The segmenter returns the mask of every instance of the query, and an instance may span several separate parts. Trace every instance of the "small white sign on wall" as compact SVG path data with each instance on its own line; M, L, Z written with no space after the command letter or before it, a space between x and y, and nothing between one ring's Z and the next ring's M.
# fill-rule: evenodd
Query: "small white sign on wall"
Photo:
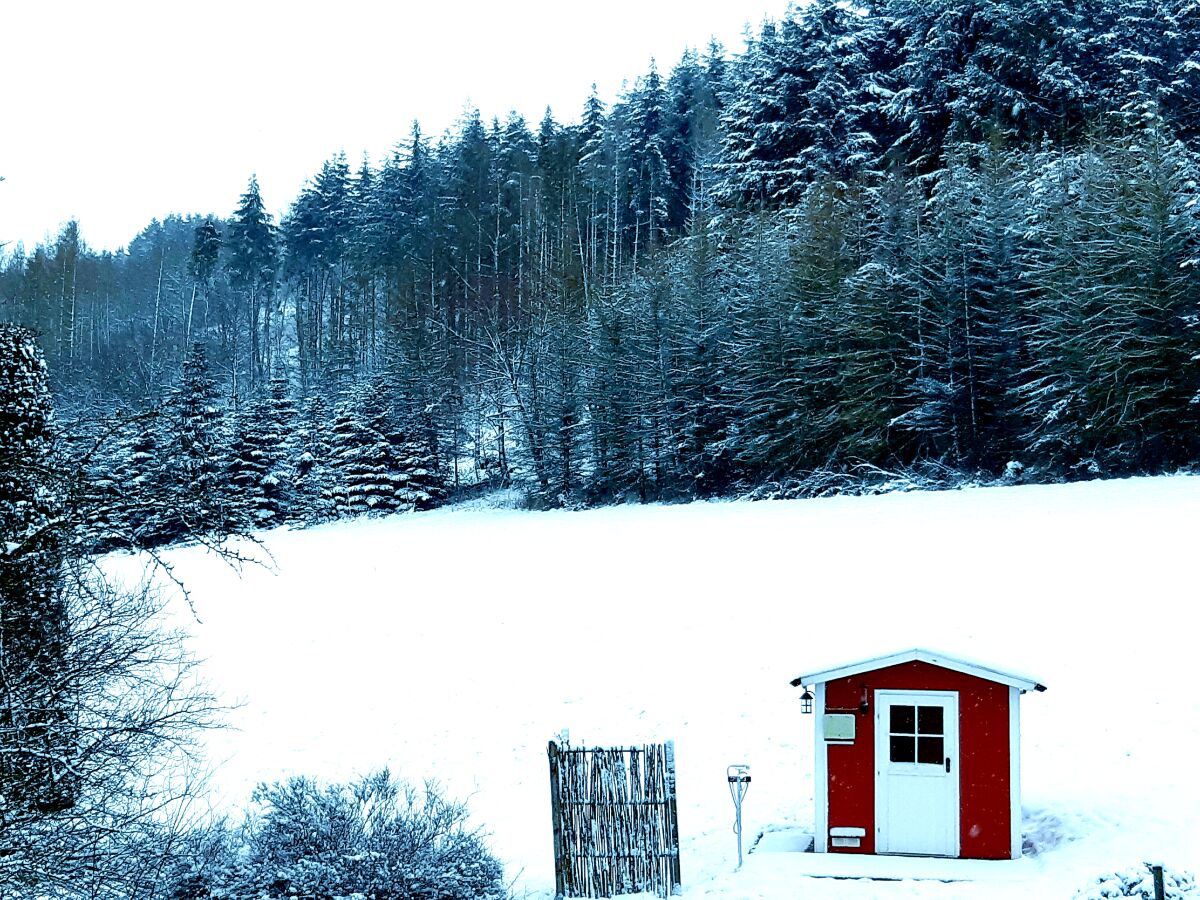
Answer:
M855 716L851 714L826 714L823 718L823 733L825 741L834 742L853 742L855 738Z

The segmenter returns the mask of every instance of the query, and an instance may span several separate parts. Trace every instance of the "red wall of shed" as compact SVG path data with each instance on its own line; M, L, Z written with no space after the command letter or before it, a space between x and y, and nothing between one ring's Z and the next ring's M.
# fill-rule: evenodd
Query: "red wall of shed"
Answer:
M826 683L825 701L826 709L857 708L866 688L870 709L866 714L856 714L856 739L851 745L828 744L829 827L855 826L867 829L861 848L829 848L831 852L874 853L875 770L874 697L875 689L958 691L959 699L960 855L965 858L1003 859L1011 857L1011 819L1009 763L1009 686L918 661L912 661Z

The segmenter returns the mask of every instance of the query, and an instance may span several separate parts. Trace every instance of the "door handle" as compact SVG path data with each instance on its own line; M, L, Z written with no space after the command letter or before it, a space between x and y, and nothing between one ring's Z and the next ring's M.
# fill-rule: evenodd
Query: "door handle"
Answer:
M951 761L949 757L945 757L945 770L948 774L951 769Z

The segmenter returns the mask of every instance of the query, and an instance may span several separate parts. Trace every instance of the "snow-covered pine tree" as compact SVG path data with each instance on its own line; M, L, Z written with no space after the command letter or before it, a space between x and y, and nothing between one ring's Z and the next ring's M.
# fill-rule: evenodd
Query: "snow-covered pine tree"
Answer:
M215 381L210 372L204 343L198 341L193 344L184 366L179 385L169 401L167 415L167 452L163 454L163 480L167 503L163 511L166 540L177 540L195 536L224 533L231 523L230 490L225 480L228 467L228 439Z
M151 413L128 422L103 423L107 432L94 445L86 460L86 484L82 485L82 527L91 550L102 553L109 550L156 546L165 540L159 532L164 504L161 463L158 457L159 423Z
M668 336L673 309L670 300L669 274L659 256L636 277L628 280L619 291L592 304L588 310L588 357L591 363L581 394L586 404L591 443L591 455L586 492L591 499L626 497L645 501L659 499L675 489L677 462L672 432L673 418L668 407L672 366Z
M398 465L389 436L392 430L386 387L377 380L364 382L339 405L333 420L331 442L338 483L336 499L339 515L390 514L400 507Z
M227 264L233 285L240 292L249 325L249 358L248 362L249 390L251 395L270 369L271 330L273 305L269 302L275 288L277 256L275 227L265 206L256 177L252 177L240 200L227 231L226 242L229 252ZM237 376L239 360L234 360L233 392L236 396L240 389Z
M785 226L772 227L772 218L764 213L741 220L738 228L727 233L718 290L731 305L732 333L728 351L726 400L737 413L736 434L729 443L737 474L751 483L779 480L814 467L807 450L811 439L811 418L821 411L806 409L802 392L808 388L803 379L806 333L796 315L799 311L789 299L785 281L791 265Z
M235 433L231 442L229 468L227 472L232 508L237 510L238 518L253 528L269 528L281 523L287 516L293 477L286 451L286 443L293 427L293 409L287 379L277 376L271 381L269 394L245 405L235 424Z
M872 13L862 15L837 0L820 0L793 11L778 25L768 22L735 65L729 95L721 115L724 141L719 194L725 204L780 206L798 202L812 180L827 175L844 176L859 170L878 154L879 99L872 72L876 47L881 41L878 18Z
M752 276L757 287L740 319L736 336L737 406L744 412L739 427L739 464L754 482L795 477L819 470L844 470L849 464L877 453L884 440L888 391L877 383L881 374L895 371L895 362L887 354L886 334L881 334L875 305L878 293L862 269L864 223L855 195L831 178L811 186L799 204L781 216L760 218L743 249L739 266L763 269Z
M620 151L628 172L628 193L625 236L635 270L639 256L651 251L662 243L662 233L669 220L672 188L668 145L668 98L662 78L652 59L650 71L639 80L624 103L624 144Z
M65 539L62 501L51 464L51 423L52 407L44 358L32 333L17 326L0 325L0 648L0 696L0 797L3 801L0 835L7 822L63 811L75 802L71 763L74 750L69 723L70 697L63 693L70 625L60 588Z
M227 517L240 528L250 529L254 527L254 522L261 498L261 479L263 472L256 441L250 434L254 426L254 403L246 403L229 419L227 431L228 448L226 469L218 474L228 491Z
M572 502L580 483L580 467L584 432L583 399L585 389L584 348L585 312L581 305L564 300L548 324L548 362L547 408L549 419L548 437L556 492L560 503Z
M672 256L669 280L672 287L673 325L668 336L671 342L672 430L685 490L691 495L714 496L728 492L734 477L730 445L734 424L731 418L731 389L728 354L734 330L732 311L734 305L721 280L720 232L713 227L711 194L702 190L691 194L687 213L688 229Z
M403 427L391 436L395 466L396 500L400 509L425 510L433 508L444 502L448 493L444 472L437 453L436 432L428 415L422 410L414 410L404 418Z
M450 375L460 383L468 371L468 321L473 328L486 324L486 314L481 321L471 313L488 309L490 304L480 303L480 296L486 289L484 278L485 261L490 259L488 244L492 235L487 225L495 220L493 208L496 198L493 158L496 148L477 110L473 110L461 121L459 138L445 148L446 184L453 201L448 210L448 242L443 248L455 261L450 270L453 274L445 289L444 322L449 331Z
M209 293L218 262L220 250L220 236L215 223L210 219L206 219L195 227L192 252L188 265L188 272L193 281L191 295L187 313L184 343L185 347L190 345L193 330L198 330L200 334L207 330L208 320ZM197 320L197 306L200 316Z
M1162 0L1164 27L1161 32L1164 45L1162 54L1167 74L1156 94L1163 107L1163 115L1185 146L1196 147L1200 134L1200 104L1195 103L1200 94L1200 5L1192 0Z
M117 510L132 547L151 547L172 539L168 523L169 487L165 479L166 464L162 457L163 423L154 417L138 429L125 446L127 452L123 462L118 465L118 478L123 494Z
M756 38L748 39L746 52L735 59L731 69L730 88L721 116L722 152L718 168L720 176L718 195L723 203L746 208L757 208L771 201L778 187L763 162L764 156L774 153L771 136L777 119L785 114L783 99L778 93L785 86L779 76L780 54L778 28L774 22L764 22Z
M361 304L351 277L350 247L354 228L354 209L350 169L344 155L339 154L323 164L310 189L310 201L314 207L309 239L312 243L315 266L327 285L328 309L324 324L325 346L321 355L321 378L335 390L341 385L350 383L359 370L363 325Z
M296 426L296 407L291 395L290 383L286 376L278 374L271 379L268 395L260 401L262 412L262 434L266 456L270 464L262 483L263 501L262 509L268 520L275 525L288 517L292 503L292 487L296 478L294 462L289 452L289 444Z
M303 401L297 414L295 432L285 443L287 459L283 467L295 473L288 492L293 500L289 505L289 519L310 524L326 521L336 516L339 503L337 498L344 495L339 490L331 437L331 416L323 394L314 394Z
M580 184L577 205L580 221L580 254L583 260L584 291L587 296L604 285L609 272L611 232L613 227L612 168L614 163L612 142L604 113L604 106L593 86L582 112L576 136L578 148L575 176Z
M1023 172L1017 165L1021 160L1003 152L996 143L951 145L945 153L945 165L934 175L928 208L929 222L921 238L921 255L914 288L919 308L907 324L919 328L907 334L912 370L906 389L908 409L892 422L898 430L919 434L924 452L963 468L999 472L1019 449L1020 424L1015 391L1026 363L1023 305L1020 296L1020 230L1015 227L1021 209Z

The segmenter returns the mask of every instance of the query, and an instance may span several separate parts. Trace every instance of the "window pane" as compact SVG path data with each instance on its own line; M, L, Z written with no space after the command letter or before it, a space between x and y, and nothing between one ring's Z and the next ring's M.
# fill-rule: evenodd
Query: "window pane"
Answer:
M944 734L943 721L943 708L939 706L920 706L918 710L918 729L920 734L939 735Z
M927 737L923 736L918 739L918 762L942 765L945 759L944 748L944 741L942 737Z
M910 736L892 736L890 739L890 761L896 762L910 763L915 761L915 738Z
M915 733L915 707L910 705L892 705L890 709L890 732L911 734Z

